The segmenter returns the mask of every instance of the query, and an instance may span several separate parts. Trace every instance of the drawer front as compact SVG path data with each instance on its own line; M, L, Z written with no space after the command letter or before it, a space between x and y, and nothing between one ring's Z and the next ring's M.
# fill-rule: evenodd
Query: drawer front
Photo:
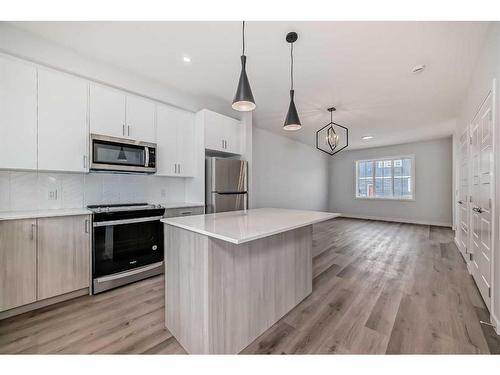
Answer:
M204 206L196 206L194 207L189 207L175 208L167 209L166 208L164 217L166 218L173 217L185 216L198 215L204 214Z

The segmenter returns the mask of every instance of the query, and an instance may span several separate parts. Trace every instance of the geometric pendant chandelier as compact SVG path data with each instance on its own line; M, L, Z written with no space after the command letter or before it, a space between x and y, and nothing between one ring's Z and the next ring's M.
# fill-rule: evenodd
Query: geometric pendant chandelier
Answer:
M348 145L348 129L345 127L340 125L333 122L333 113L336 109L335 106L327 109L330 113L330 122L316 132L316 148L332 156L346 148Z

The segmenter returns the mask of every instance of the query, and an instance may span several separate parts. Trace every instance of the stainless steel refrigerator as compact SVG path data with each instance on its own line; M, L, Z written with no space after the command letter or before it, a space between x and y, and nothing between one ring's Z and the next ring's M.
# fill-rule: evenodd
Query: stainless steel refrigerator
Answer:
M248 205L247 176L247 162L243 160L232 159L213 157L206 157L206 167L205 171L206 175L205 185L206 191L206 213L211 213L241 210L246 209Z

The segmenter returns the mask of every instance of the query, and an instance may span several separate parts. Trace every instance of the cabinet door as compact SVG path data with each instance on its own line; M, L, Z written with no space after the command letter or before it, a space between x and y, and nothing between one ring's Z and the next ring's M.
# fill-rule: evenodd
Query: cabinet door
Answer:
M3 311L36 301L36 233L35 220L23 220L0 221L0 311Z
M38 219L38 300L44 299L78 290L89 286L90 272L89 274L90 256L90 215L59 217Z
M84 80L49 70L39 69L38 78L38 169L45 170L83 172L88 171L87 159L88 153L87 143L88 139L87 112L88 84Z
M241 123L237 120L211 111L206 110L204 115L205 133L205 148L212 150L236 154L241 154L241 130L242 132Z
M178 139L177 130L178 128L176 124L178 123L180 116L180 111L174 108L158 104L157 107L157 122L156 131L157 153L157 175L164 176L177 176L177 165L179 162L177 159Z
M234 119L228 118L224 125L225 125L225 151L230 153L237 154L241 154L242 152L241 148L242 126L240 122Z
M205 139L205 148L211 150L220 151L224 151L223 137L224 131L224 124L220 120L221 115L211 111L204 110Z
M91 133L110 136L121 137L126 137L126 124L125 120L126 106L126 97L124 93L118 90L95 84L90 87L90 127Z
M0 168L21 169L37 169L37 74L34 66L8 58L0 57Z
M126 111L127 137L135 140L154 143L156 142L155 131L155 105L152 101L139 97L131 95L127 96Z
M183 110L179 120L180 120L177 124L177 145L178 143L177 156L179 167L178 174L183 177L190 177L194 176L195 170L195 156L194 152L195 150L194 145L195 141L194 134L194 114Z

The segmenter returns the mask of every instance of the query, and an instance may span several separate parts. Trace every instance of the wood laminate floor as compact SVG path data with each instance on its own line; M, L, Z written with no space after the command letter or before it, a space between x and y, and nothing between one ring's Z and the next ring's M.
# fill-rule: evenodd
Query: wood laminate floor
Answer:
M242 353L348 353L353 354L392 353L500 353L500 340L491 327L478 323L488 319L488 313L457 249L452 240L452 232L448 229L418 225L338 218L314 226L313 293L246 348ZM95 296L86 296L0 321L0 353L120 353L179 354L185 351L164 327L163 277L156 277Z

